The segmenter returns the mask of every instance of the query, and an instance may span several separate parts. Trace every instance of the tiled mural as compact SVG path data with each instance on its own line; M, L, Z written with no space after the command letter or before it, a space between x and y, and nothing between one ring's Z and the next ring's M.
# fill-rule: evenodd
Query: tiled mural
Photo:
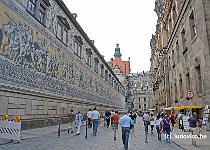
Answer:
M69 32L68 49L64 46L54 37L51 34L56 32L56 14L61 14L61 10L55 10L57 6L52 2L47 15L51 18L47 22L47 30L43 29L38 29L36 25L34 25L33 20L26 20L29 14L25 14L19 10L11 6L5 8L5 4L0 3L0 56L0 83L3 85L7 85L37 92L39 92L51 95L69 97L73 97L77 99L88 101L106 103L117 106L123 106L122 99L123 96L113 89L101 78L93 72L93 70L89 69L76 59L73 53L73 47L72 43L74 34L79 34L75 29L71 23L72 29L70 34ZM84 42L85 43L84 47L89 46ZM26 2L25 0L20 2ZM45 33L53 32L49 34Z

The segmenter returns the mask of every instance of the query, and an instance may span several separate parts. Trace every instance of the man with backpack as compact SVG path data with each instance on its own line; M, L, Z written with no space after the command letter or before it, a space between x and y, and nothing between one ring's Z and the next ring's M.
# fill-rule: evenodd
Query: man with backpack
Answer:
M165 137L166 143L170 143L170 135L171 129L170 125L171 121L166 113L164 116L164 119L162 121L162 128L165 134Z

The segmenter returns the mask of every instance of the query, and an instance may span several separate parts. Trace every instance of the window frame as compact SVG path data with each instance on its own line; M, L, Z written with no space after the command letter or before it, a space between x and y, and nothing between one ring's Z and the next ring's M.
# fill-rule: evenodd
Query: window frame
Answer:
M98 68L99 64L99 61L97 56L95 59L94 57L94 70L97 74L99 70L99 66Z
M92 60L92 53L90 48L86 48L86 64L91 67L92 63L91 64Z
M59 18L57 22L57 27L56 36L63 44L67 46L68 40L68 30L66 26L64 24ZM59 31L58 30L58 26L62 27L61 28L60 38L58 35ZM64 31L66 31L65 42L64 39Z
M50 5L49 1L39 0L28 0L27 5L27 9L26 9L28 13L34 17L37 21L45 27L46 27L47 11L47 9ZM33 9L35 10L32 11L30 6L34 5L33 6L35 7ZM42 15L41 20L40 18L40 11Z

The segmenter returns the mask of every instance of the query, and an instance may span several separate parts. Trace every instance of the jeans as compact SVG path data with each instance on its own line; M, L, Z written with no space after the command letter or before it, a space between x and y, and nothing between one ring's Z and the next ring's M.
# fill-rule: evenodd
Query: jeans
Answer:
M166 140L165 138L166 142L170 142L170 129L165 129L165 134L166 138L165 136Z
M98 119L93 119L93 135L96 135L98 126Z
M80 132L81 122L80 122L78 123L77 124L77 130L76 134L80 134Z
M88 127L91 128L92 126L91 118L88 118Z
M125 150L128 150L128 143L130 131L130 127L122 127L122 139L124 146Z
M161 136L160 129L159 125L156 125L157 134L158 140L161 140Z

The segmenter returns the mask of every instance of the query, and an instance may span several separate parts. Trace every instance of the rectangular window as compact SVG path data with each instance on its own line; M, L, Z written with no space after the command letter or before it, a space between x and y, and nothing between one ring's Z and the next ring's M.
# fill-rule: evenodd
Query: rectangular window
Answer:
M178 100L177 97L178 92L177 91L177 84L175 82L174 87L174 94L175 98L175 102L176 104Z
M192 40L194 38L196 34L196 30L194 17L194 13L192 11L189 17L190 28L191 38Z
M99 73L98 72L98 62L99 64L98 58L95 58L94 61L95 65L94 63L94 68L95 72Z
M74 35L74 39L75 37L74 41L75 45L74 44L75 47L74 48L75 50L74 51L77 56L81 58L82 58L83 54L82 51L83 49L82 44L83 46L82 38L80 36ZM86 55L87 53L87 48L86 50Z
M80 44L78 44L78 55L81 59L82 53L82 45Z
M197 91L198 93L202 93L202 82L201 71L200 66L199 64L196 68L195 66L196 72L196 77L197 75L196 83Z
M46 9L43 4L40 4L39 10L38 13L38 18L39 22L43 24L44 26L45 24L45 19L46 13Z
M90 67L91 65L91 55L87 55L87 63Z
M67 29L64 28L63 33L63 40L64 44L67 44Z
M104 67L105 66L101 65L101 77L104 77Z
M176 42L176 47L177 55L177 59L178 61L180 57L179 44L178 39Z
M48 0L28 0L27 9L28 12L34 17L43 25L45 26L46 24L46 16L47 12L46 10L48 9L46 9L49 5L50 7L50 4Z
M57 25L57 36L62 42L62 26L59 22Z
M180 98L183 98L183 89L182 82L182 78L180 78L179 83L179 88L180 92L179 90L180 96Z
M108 72L109 71L105 70L105 80L108 81Z
M37 0L29 0L28 3L27 9L31 14L35 16L35 14L36 4Z
M186 34L185 36L185 30L183 29L181 33L182 40L183 52L182 52L184 55L187 50L186 43L186 36L185 38Z
M58 20L57 29L57 38L61 41L66 45L67 45L68 37L68 30L67 29L62 22L63 21Z
M191 86L190 80L190 76L188 72L186 75L186 90L190 90Z
M175 61L174 50L172 50L172 65L173 69L175 65Z

